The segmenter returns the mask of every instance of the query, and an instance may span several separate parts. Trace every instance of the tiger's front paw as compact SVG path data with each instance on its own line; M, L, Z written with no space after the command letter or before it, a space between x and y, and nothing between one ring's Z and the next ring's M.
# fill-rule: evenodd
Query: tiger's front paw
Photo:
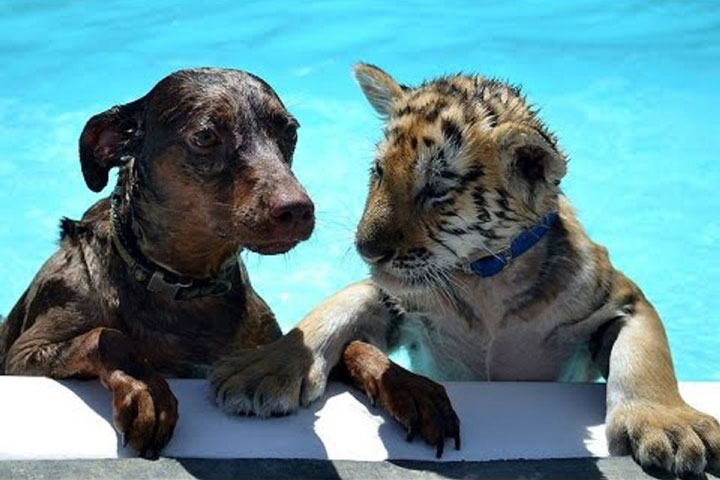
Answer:
M232 414L267 416L285 415L297 410L299 406L307 406L324 392L327 379L324 360L315 358L312 351L304 345L301 331L293 330L277 341L257 348L240 351L220 359L213 367L210 374L210 380L213 396L221 409Z
M699 475L706 470L717 472L720 467L720 425L716 419L683 404L675 407L667 407L660 405L630 403L619 406L610 414L606 430L610 452L614 455L624 455L631 454L644 469L657 470L683 476L692 474Z

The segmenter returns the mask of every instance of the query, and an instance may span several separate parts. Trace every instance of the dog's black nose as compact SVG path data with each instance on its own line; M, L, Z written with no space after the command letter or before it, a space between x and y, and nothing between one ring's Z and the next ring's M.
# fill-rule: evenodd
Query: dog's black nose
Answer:
M312 202L309 198L296 199L279 203L273 206L270 213L274 221L281 226L290 228L294 226L312 221L314 217L314 206Z
M365 261L372 264L379 264L384 263L392 259L396 253L394 249L371 241L356 241L356 248L358 252Z

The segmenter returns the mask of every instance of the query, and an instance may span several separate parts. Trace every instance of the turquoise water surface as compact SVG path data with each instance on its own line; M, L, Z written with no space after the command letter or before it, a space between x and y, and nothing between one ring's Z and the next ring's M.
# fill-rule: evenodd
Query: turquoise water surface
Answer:
M375 63L410 85L433 75L459 71L479 72L520 83L573 159L564 186L593 238L609 247L613 263L638 282L663 316L681 380L720 380L720 135L718 119L720 114L720 2L661 1L603 2L412 1L255 2L121 1L0 1L0 292L0 313L7 313L56 244L58 220L63 214L77 219L97 197L83 183L76 151L78 135L88 117L111 106L138 98L169 72L190 66L217 66L247 69L270 82L302 125L295 161L297 174L317 204L318 222L314 238L282 257L246 256L252 279L286 330L316 303L343 285L366 276L366 269L352 248L353 229L362 211L373 144L379 137L380 123L349 75L352 63L361 60Z

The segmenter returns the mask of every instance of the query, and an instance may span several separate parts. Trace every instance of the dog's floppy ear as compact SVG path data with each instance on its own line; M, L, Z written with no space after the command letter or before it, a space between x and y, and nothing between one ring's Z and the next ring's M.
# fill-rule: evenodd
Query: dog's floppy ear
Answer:
M142 133L141 117L144 106L144 98L127 104L116 106L91 118L85 126L79 140L79 150L82 172L87 185L93 192L99 192L105 187L108 181L108 173L111 168L125 164L132 157L137 155L141 145Z
M353 68L354 74L362 90L369 102L373 107L383 118L387 119L390 115L394 101L398 99L404 95L404 87L399 84L388 74L376 66L364 63L358 63Z

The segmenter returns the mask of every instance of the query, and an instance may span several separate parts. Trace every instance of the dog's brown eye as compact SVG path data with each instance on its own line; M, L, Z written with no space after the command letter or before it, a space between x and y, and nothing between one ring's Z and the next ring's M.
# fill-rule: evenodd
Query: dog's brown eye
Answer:
M209 129L206 129L198 131L191 136L191 141L194 146L201 148L208 148L216 145L219 141L218 137L213 130Z
M294 143L297 139L297 135L298 137L297 130L297 125L290 123L284 127L284 133L286 138Z

